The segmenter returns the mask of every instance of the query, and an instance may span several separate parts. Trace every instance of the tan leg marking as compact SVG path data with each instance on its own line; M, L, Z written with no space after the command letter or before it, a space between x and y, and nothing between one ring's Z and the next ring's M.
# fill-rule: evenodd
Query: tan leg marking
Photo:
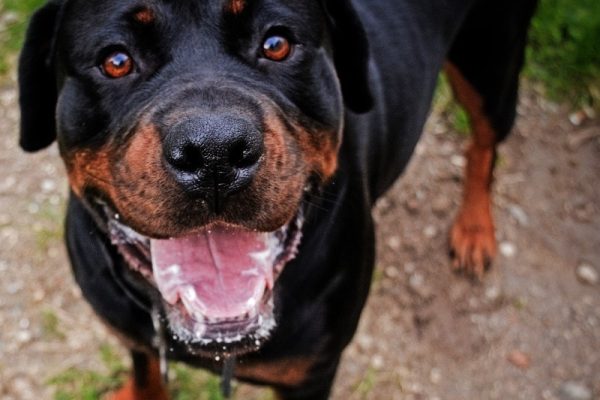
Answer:
M496 255L496 247L495 230L491 210L491 185L493 178L493 171L497 138L496 134L483 109L483 99L454 65L447 63L445 69L456 97L465 108L469 116L473 135L472 141L466 153L467 163L463 197L463 203L450 232L450 245L453 259L452 263L454 270L462 270L481 279L485 269Z
M123 387L112 393L107 396L106 400L168 400L170 398L166 389L162 382L159 363L158 359L154 357L149 358L148 369L144 385L141 385L135 381L133 376L130 377Z

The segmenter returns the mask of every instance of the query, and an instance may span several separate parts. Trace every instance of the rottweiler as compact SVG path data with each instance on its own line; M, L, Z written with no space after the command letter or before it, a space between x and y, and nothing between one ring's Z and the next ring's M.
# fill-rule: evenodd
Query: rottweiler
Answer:
M456 95L469 114L473 136L467 155L464 201L449 236L453 268L481 277L496 251L490 196L496 145L507 136L513 124L528 28L537 0L50 0L31 19L19 65L22 149L37 151L57 140L71 186L66 221L66 241L75 279L98 316L120 337L132 353L133 374L124 387L111 395L115 399L168 399L162 378L167 360L177 360L215 371L223 370L243 381L272 386L282 399L328 399L342 351L354 335L369 289L374 262L374 226L370 210L378 198L389 188L407 165L425 123L440 70L445 70Z

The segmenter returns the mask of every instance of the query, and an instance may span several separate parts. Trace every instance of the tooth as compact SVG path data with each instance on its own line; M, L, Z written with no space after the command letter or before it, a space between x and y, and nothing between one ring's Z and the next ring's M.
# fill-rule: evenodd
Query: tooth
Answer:
M255 308L256 304L257 303L255 298L251 298L246 302L246 306L251 310L253 310Z
M184 305L187 310L195 319L200 320L204 318L203 312L204 306L200 300L199 300L194 287L190 285L187 285L179 288L180 297Z

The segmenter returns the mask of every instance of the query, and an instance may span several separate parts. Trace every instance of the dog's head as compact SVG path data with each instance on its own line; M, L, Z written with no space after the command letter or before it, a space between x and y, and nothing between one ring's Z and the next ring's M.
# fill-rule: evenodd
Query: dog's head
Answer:
M128 265L159 291L168 310L170 330L182 340L201 344L216 341L233 342L266 336L273 324L271 291L278 273L294 256L302 233L302 204L308 188L325 183L335 173L345 107L357 113L369 109L371 100L367 82L368 51L364 32L348 0L279 1L275 0L52 0L33 16L20 62L21 146L31 152L45 147L57 139L73 192L89 207Z

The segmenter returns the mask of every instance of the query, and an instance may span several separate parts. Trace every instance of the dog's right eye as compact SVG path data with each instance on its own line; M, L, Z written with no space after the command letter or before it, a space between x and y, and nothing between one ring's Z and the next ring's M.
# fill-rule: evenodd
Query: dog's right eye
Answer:
M134 64L132 58L126 52L122 51L115 51L106 57L102 63L101 68L104 75L110 78L116 79L121 78L130 74L133 70Z

